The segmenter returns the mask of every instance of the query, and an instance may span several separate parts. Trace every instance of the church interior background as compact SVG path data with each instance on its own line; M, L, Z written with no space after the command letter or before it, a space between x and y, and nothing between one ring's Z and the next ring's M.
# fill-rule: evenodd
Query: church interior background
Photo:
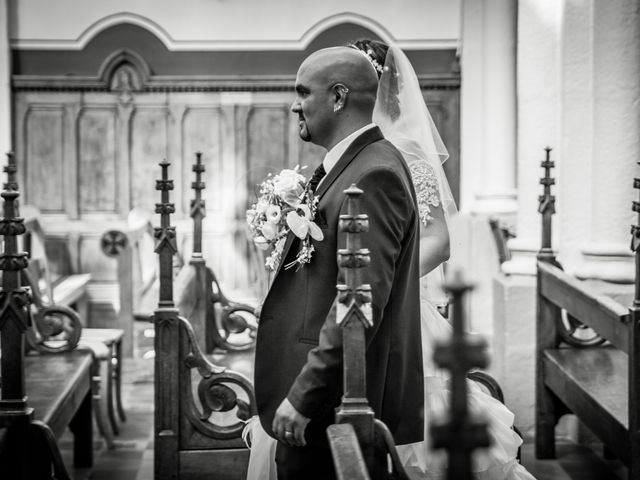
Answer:
M628 230L636 218L630 208L640 152L640 3L636 0L602 2L595 0L329 0L322 2L238 0L191 0L183 2L134 0L92 1L0 0L0 152L15 151L22 203L38 208L57 275L64 264L89 274L87 324L96 327L120 326L116 262L100 250L104 232L124 227L130 210L154 212L159 161L167 160L175 183L176 219L181 254L188 259L192 242L190 211L192 165L199 151L206 167L203 253L229 295L251 302L261 296L246 234L245 211L264 175L288 166L317 164L325 152L299 140L290 107L297 66L311 51L369 36L403 47L416 69L425 99L451 156L444 166L461 213L452 221L452 267L461 267L477 284L468 303L470 328L489 339L492 357L490 371L500 383L519 429L531 439L534 424L535 262L541 235L538 199L546 146L556 164L554 192L557 198L552 244L567 271L628 305L635 275ZM510 232L506 258L500 256L503 245L494 238L489 219ZM578 438L580 427L568 422L565 433Z

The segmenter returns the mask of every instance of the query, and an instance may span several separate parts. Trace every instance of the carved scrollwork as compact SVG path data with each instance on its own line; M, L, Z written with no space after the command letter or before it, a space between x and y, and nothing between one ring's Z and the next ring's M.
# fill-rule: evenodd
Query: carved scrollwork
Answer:
M15 254L8 253L0 254L0 270L5 271L16 271L25 269L28 265L28 254L23 252L21 253L13 253Z
M33 313L33 327L27 331L26 337L29 344L33 349L43 353L55 353L73 350L79 342L82 330L82 325L78 314L73 310L67 307L60 305L51 305L53 306L43 307Z
M564 342L571 346L581 348L601 345L607 341L596 333L596 331L585 325L574 317L570 315L563 309L558 320L558 333Z
M18 217L12 218L0 218L0 235L5 236L9 235L12 236L21 235L25 233L26 229L24 222L24 218Z
M101 248L104 254L109 257L116 257L128 246L128 240L126 234L118 230L109 230L103 234L100 242L101 244Z
M187 388L188 402L185 409L187 417L194 428L205 436L217 439L229 439L240 438L247 419L256 414L255 397L252 384L244 375L213 364L203 355L197 343L192 327L186 319L179 317L182 330L187 334L189 345L189 352L185 358L185 365L189 371L196 368L201 378L198 383L197 391L200 407L196 403L191 388ZM214 412L227 413L233 418L233 414L237 420L225 425L211 422L211 417ZM243 399L239 392L247 398Z
M161 249L166 247L170 249L171 252L175 253L177 252L176 233L175 227L159 227L154 229L154 237L156 241L155 252L159 253Z
M218 328L223 343L222 348L232 351L242 351L250 348L254 345L257 333L258 320L255 314L255 309L247 305L231 302L229 305L223 306L220 317Z

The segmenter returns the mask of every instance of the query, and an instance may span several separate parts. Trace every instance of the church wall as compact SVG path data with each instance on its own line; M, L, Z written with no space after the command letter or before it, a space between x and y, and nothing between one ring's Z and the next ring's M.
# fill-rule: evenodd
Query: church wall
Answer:
M173 2L169 0L112 0L108 2L88 2L81 0L65 0L63 5L45 0L9 0L11 8L11 36L15 48L79 49L99 31L106 27L127 21L146 26L165 42L169 50L239 50L254 49L299 50L304 48L319 32L346 21L364 22L375 27L386 41L394 40L409 48L454 48L458 44L460 0L396 0L392 2L380 0L328 0L321 2L301 2L294 0L282 0L266 2L259 0L232 1L228 0L191 0L184 2Z
M188 258L191 246L191 222L188 216L195 151L201 151L206 168L204 196L208 212L204 224L204 253L226 289L248 297L256 294L249 284L244 212L253 197L255 186L267 173L298 164L313 166L321 160L324 150L298 140L296 120L290 111L296 68L307 54L321 46L342 44L355 38L378 36L361 25L340 24L318 35L303 50L172 51L153 33L139 25L124 22L101 31L80 50L14 49L12 61L15 111L14 138L24 202L37 206L42 212L44 224L52 242L69 244L76 269L93 273L90 289L94 325L108 325L114 309L116 265L100 253L100 236L105 230L123 226L129 209L138 207L151 213L158 196L154 188L160 171L157 164L165 158L172 163L170 174L177 186L172 193L182 253ZM421 49L407 51L417 68L424 94L452 155L447 166L453 176L457 176L459 135L459 76L454 49Z

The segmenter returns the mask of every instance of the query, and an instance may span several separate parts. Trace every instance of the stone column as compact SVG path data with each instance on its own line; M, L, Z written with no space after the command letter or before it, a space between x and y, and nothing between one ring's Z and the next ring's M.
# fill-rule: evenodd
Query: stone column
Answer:
M635 195L632 186L633 177L638 172L636 164L640 157L640 54L640 0L620 0L613 2L601 2L592 0L593 18L593 81L593 145L591 167L591 181L587 191L591 194L589 236L581 242L582 262L575 268L575 273L579 278L601 280L618 283L632 283L634 279L634 264L629 245L629 226L635 218L629 207ZM574 192L580 188L567 179L566 192Z
M5 153L12 149L11 128L11 72L9 34L9 6L7 0L0 0L0 159L0 164L6 164L6 157Z
M461 185L461 206L464 211L496 213L514 213L516 209L515 175L516 89L516 25L517 3L512 0L479 0L462 2L462 36L461 59L462 75L461 100L461 162L462 166Z
M461 70L462 74L461 95L461 184L460 215L451 222L452 242L451 265L462 269L476 281L476 287L467 300L471 329L490 337L493 330L492 276L498 269L497 255L487 216L495 214L512 218L516 210L515 170L516 152L516 37L517 3L512 0L475 0L461 2Z

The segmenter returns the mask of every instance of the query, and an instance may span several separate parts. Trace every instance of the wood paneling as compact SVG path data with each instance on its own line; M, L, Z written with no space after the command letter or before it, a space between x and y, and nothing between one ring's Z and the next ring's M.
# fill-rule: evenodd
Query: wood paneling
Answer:
M63 136L64 110L61 106L41 107L35 106L28 111L25 124L25 131L28 139L26 143L26 173L25 198L28 198L28 202L37 205L43 213L56 213L64 211L63 191L64 181L64 156L65 152ZM68 149L73 148L69 144Z
M182 91L144 92L123 89L111 92L19 91L15 93L17 155L25 203L39 206L48 232L55 236L78 239L73 248L81 270L92 273L95 297L103 301L116 283L115 263L100 252L100 235L107 230L121 227L130 209L140 207L153 215L152 223L157 224L157 216L153 213L159 197L154 185L160 174L158 163L166 158L172 164L169 171L175 186L170 198L176 205L175 217L182 252L187 259L191 249L192 227L189 216L195 152L201 151L206 169L204 177L207 214L205 219L203 252L226 289L252 294L248 286L255 265L249 265L244 218L247 205L255 199L255 187L265 176L296 165L307 166L306 175L310 174L326 153L324 149L299 139L297 118L289 111L293 92L273 91L246 92ZM425 91L432 114L451 155L445 166L455 195L457 189L459 92L453 89ZM97 324L109 326L103 319L91 319Z
M116 139L115 135L116 109L96 108L86 108L80 115L78 126L79 154L79 178L79 208L81 213L90 212L116 212L116 197L118 190L116 183Z
M130 186L131 196L131 207L139 207L150 211L158 200L158 196L155 188L155 180L160 177L158 165L163 159L167 159L167 135L168 111L164 108L145 106L135 110L131 122L131 151L130 160L131 182ZM171 175L175 175L179 172L179 168L174 168ZM174 181L179 181L177 177L173 177Z
M274 106L255 106L249 113L247 124L247 186L248 192L254 192L257 185L270 173L274 174L289 165L288 154L288 120L290 115L286 106L282 105ZM249 199L253 200L251 193Z

